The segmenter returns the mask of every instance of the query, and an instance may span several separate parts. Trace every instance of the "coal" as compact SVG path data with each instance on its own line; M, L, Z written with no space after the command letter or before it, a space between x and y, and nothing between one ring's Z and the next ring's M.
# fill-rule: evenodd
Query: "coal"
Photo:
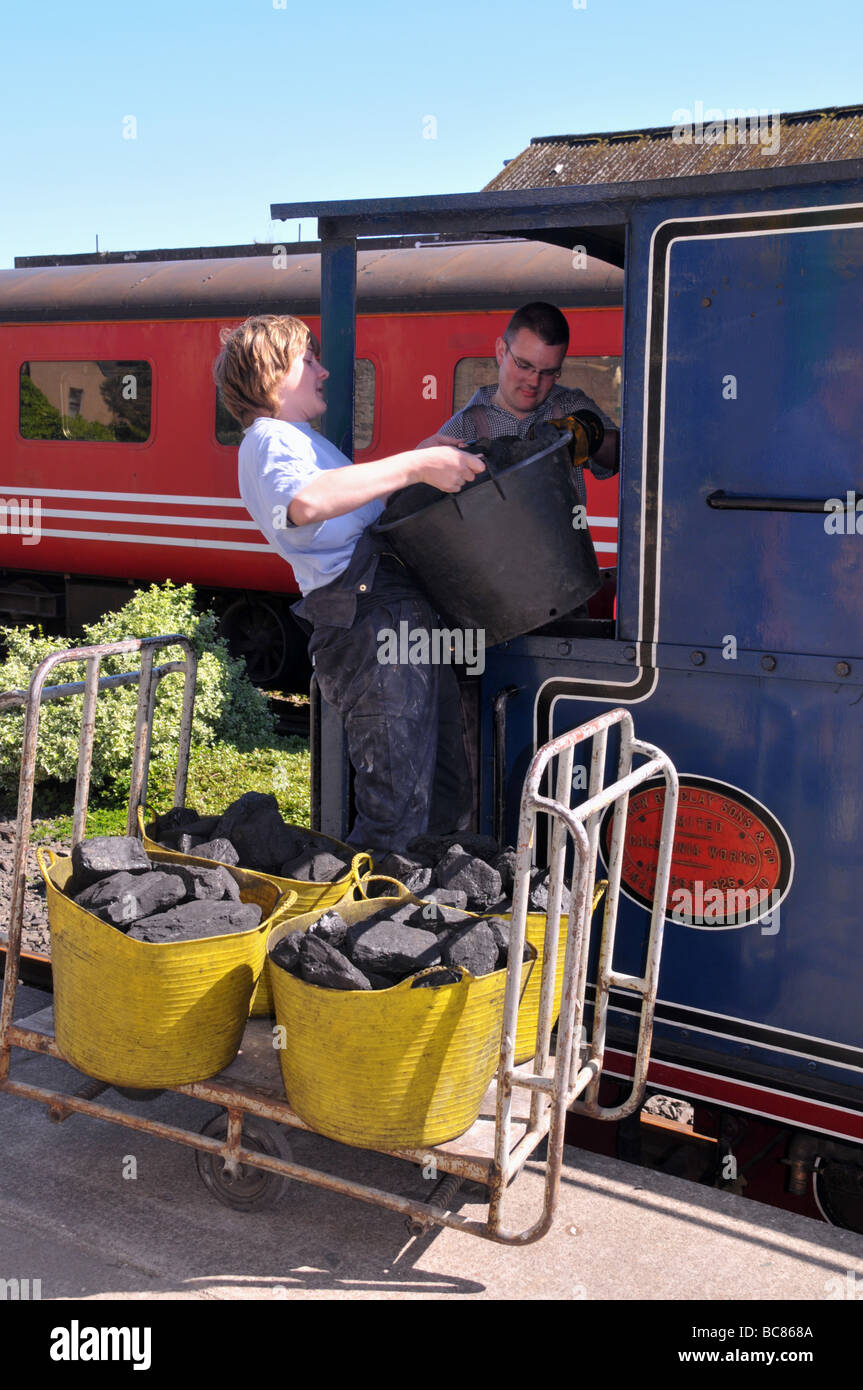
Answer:
M423 927L423 922L416 916L422 911L416 904L409 901L395 908L383 910L372 918L366 919L367 923L373 920L381 921L383 920Z
M190 865L172 864L170 872L180 878L184 884L186 893L189 898L201 900L218 900L230 898L239 902L240 890L236 881L226 868L221 866L211 869Z
M348 925L338 912L331 910L324 913L309 929L309 933L314 935L325 941L338 950L342 950L348 931Z
M133 837L113 837L103 836L81 841L72 850L73 880L72 893L78 893L100 878L121 872L140 873L150 871L151 865L141 841Z
M281 817L275 797L271 794L249 792L232 802L220 819L215 832L217 838L226 837L235 848L240 862L246 867L266 873L278 873L281 865L297 856L302 848L299 837L289 829Z
M498 948L498 967L503 968L508 964L511 932L511 921L498 916L482 917L482 922L489 927L493 934ZM527 941L525 940L521 959L525 961L531 958L532 953Z
M311 849L303 849L300 854L282 864L278 874L283 877L303 881L308 881L321 883L326 882L330 883L346 876L350 868L349 862L328 851Z
M416 896L423 894L433 883L433 867L425 861L423 857L391 852L375 863L375 873L395 879ZM391 885L383 883L372 883L369 896L386 896L392 893Z
M221 837L195 846L195 855L200 858L212 860L233 866L239 864L240 857L235 847L228 839Z
M502 895L500 874L483 860L466 852L459 844L454 844L437 865L436 873L440 885L445 888L463 891L467 894L467 905L481 912L500 900Z
M373 990L377 991L392 988L395 982L392 978L377 974L371 971L366 971L365 974L371 985Z
M200 938L249 930L259 925L262 915L260 905L230 902L191 901L137 922L128 933L131 938L152 942L166 942Z
M348 930L345 947L352 961L362 970L371 970L377 974L399 979L441 962L437 939L434 934L386 920L369 924L363 921L356 923Z
M170 811L166 817L158 817L147 829L147 833L154 839L167 846L179 846L181 841L185 839L204 841L210 839L219 821L219 816L199 817L196 812L182 808L175 808L176 814L183 813L183 820L178 819L175 824L165 823L172 814Z
M498 967L498 944L494 933L484 921L477 921L469 925L452 931L441 942L441 953L445 964L452 966L460 966L477 978L491 973Z
M531 875L531 885L529 894L528 907L530 911L539 912L546 912L548 905L549 868L534 870ZM571 894L565 882L562 886L562 891L560 908L561 914L566 914L570 911L571 899Z
M501 851L501 846L495 838L464 831L454 835L437 835L423 834L410 841L407 848L408 853L424 859L436 866L449 850L456 845L467 854L484 859L488 862Z
M182 827L195 822L199 819L198 812L193 808L181 806L171 808L168 812L156 816L154 820L147 828L148 834L157 839L170 838L179 833Z
M512 896L514 885L517 856L517 851L511 847L506 847L490 861L492 866L500 876L502 893L508 897Z
M435 988L446 985L459 983L462 977L461 971L457 968L440 966L432 968L429 972L415 979L411 985L411 989L426 988Z
M300 947L299 966L300 977L307 983L331 989L369 991L372 987L368 977L344 955L328 942L306 931Z
M184 899L186 890L180 877L171 873L156 870L140 874L122 873L110 876L89 887L76 897L78 904L97 914L101 919L124 930L135 922L174 907Z
M438 888L434 888L421 895L426 902L431 901L458 909L463 909L467 907L468 898L467 893L450 889Z
M405 919L409 926L438 934L476 919L471 914L428 901L422 907L414 906L411 915Z
M273 961L284 970L294 975L299 975L299 963L302 932L294 931L285 935L272 950L270 954Z

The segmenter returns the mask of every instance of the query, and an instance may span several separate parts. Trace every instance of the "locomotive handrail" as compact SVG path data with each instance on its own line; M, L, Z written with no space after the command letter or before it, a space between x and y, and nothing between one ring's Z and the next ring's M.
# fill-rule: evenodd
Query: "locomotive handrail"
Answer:
M710 508L720 510L742 510L810 513L825 514L828 510L828 503L834 499L822 499L786 498L757 495L731 495L722 490L717 490L706 497L706 503Z

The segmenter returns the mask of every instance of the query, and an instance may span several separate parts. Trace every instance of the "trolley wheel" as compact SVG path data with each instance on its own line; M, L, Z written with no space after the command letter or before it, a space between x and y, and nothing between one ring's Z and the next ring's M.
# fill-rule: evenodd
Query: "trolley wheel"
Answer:
M826 1159L820 1161L812 1176L815 1199L825 1218L831 1225L858 1232L863 1234L863 1166Z
M239 1164L236 1178L227 1173L224 1159L219 1155L197 1150L195 1156L198 1173L204 1184L219 1201L234 1210L245 1212L272 1208L281 1201L288 1187L288 1180L276 1174L245 1164ZM246 1149L291 1161L292 1157L291 1147L279 1126L251 1115L244 1115L242 1143ZM224 1112L215 1116L202 1128L201 1133L209 1137L224 1139L227 1133L227 1117Z

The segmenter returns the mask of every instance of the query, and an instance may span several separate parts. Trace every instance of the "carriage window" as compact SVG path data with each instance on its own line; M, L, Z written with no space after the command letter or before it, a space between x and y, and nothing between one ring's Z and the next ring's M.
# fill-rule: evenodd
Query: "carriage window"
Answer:
M562 387L582 389L617 425L620 419L622 370L620 357L584 357L568 356L564 362L559 383ZM464 358L456 364L453 394L453 413L463 409L479 386L496 384L498 371L495 357Z
M152 368L146 361L30 361L21 365L19 383L19 428L23 438L33 440L64 440L99 442L144 442L149 438L151 425Z
M371 445L374 431L375 381L375 366L369 359L357 359L355 366L354 439L354 449L357 453ZM220 444L239 446L244 430L227 409L222 398L221 391L216 389L216 438ZM319 421L313 421L313 428L319 428Z

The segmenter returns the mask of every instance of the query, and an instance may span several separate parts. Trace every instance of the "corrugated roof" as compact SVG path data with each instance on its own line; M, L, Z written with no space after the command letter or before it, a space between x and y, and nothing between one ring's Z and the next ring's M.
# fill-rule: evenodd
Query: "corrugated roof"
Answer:
M603 184L863 158L863 106L848 106L785 114L754 110L706 108L698 102L690 112L674 111L673 118L679 124L636 131L539 137L531 140L529 147L511 161L485 187L484 192L570 185Z

